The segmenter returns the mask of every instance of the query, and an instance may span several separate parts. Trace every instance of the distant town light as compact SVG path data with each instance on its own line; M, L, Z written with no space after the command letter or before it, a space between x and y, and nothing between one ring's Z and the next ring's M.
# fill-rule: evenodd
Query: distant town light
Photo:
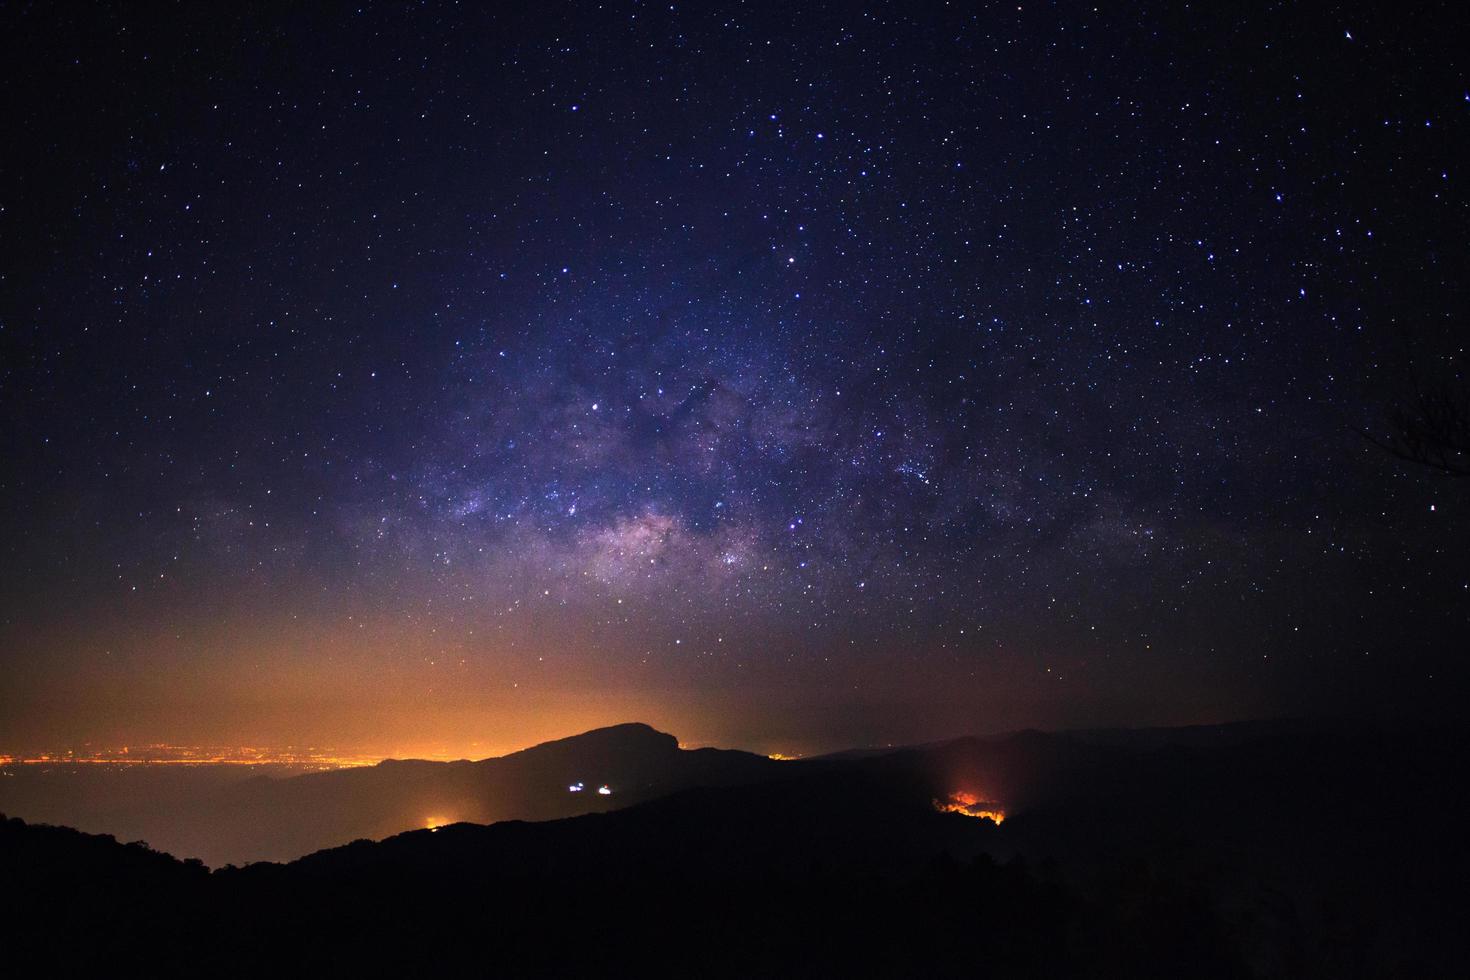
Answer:
M606 785L602 785L597 790L598 794L604 796L608 796L612 794L610 787Z
M572 784L568 787L568 791L573 793L582 792L584 789L584 784L581 782L577 782Z

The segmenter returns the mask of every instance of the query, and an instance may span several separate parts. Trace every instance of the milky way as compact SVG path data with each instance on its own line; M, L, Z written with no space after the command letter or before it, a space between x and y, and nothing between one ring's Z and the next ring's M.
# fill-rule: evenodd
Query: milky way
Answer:
M466 9L432 5L352 10L14 11L4 14L9 87L3 210L4 587L5 738L17 742L163 729L173 738L229 703L210 733L272 731L258 713L326 700L348 715L393 697L525 720L577 691L620 690L711 735L756 739L773 725L801 741L1021 725L1146 723L1339 710L1427 711L1458 676L1467 623L1464 488L1386 458L1356 431L1379 423L1420 351L1455 347L1465 315L1467 88L1463 55L1428 15L1305 6L1265 13L1161 7L688 5ZM947 705L926 728L913 706ZM367 738L338 719L319 731Z

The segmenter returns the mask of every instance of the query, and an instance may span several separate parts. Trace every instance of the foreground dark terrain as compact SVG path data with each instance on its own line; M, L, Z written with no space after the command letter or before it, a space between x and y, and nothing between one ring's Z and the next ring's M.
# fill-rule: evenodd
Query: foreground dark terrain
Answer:
M134 844L11 819L0 825L0 925L7 961L34 973L143 971L151 975L385 972L410 974L927 975L950 969L977 976L1341 977L1454 975L1465 960L1466 795L1458 778L1466 760L1460 732L1280 724L1160 731L1011 736L767 766L737 761L628 808L542 822L463 823L336 847L290 862L211 870ZM644 753L662 737L641 726L623 726L560 742L542 758L580 767L579 754ZM1002 824L934 807L956 798L988 801L1007 814Z

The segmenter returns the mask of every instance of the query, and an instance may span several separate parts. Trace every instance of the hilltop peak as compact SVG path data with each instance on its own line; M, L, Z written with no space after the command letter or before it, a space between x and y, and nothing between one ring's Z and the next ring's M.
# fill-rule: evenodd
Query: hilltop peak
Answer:
M662 732L645 723L629 722L594 729L575 735L540 743L510 755L549 754L565 751L577 751L594 750L663 753L678 751L678 740L674 735Z

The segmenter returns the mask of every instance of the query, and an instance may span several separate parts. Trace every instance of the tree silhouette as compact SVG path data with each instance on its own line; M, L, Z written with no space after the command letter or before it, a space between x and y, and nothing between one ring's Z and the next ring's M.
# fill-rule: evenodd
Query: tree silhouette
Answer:
M1448 368L1439 378L1427 383L1412 371L1412 395L1395 402L1386 411L1386 433L1363 430L1365 437L1382 449L1403 460L1429 467L1454 476L1470 476L1470 371L1463 351L1448 357Z

